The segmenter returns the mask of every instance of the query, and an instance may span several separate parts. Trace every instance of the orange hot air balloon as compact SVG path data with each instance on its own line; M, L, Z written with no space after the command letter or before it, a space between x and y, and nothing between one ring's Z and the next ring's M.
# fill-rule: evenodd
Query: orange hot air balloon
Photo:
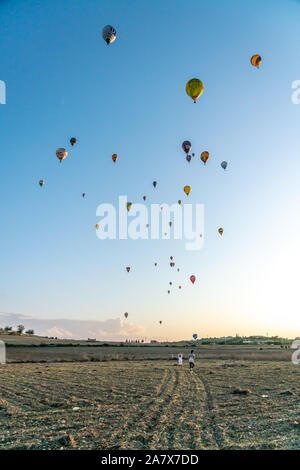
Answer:
M117 154L113 154L112 157L113 162L115 163L118 159L118 155Z
M261 64L262 60L261 56L257 54L256 54L251 57L251 63L254 67L259 68L260 64Z
M190 276L190 282L191 280L192 284L194 284L196 280L196 277L193 275Z
M204 163L205 165L207 161L208 160L210 155L209 156L209 152L205 151L203 152L202 153L200 159L201 157L201 159Z
M184 189L185 194L188 195L190 194L191 188L190 186L185 186Z
M127 320L128 316L128 313L126 313L128 312L124 313L124 316Z
M129 274L131 268L128 266L127 265L126 269Z

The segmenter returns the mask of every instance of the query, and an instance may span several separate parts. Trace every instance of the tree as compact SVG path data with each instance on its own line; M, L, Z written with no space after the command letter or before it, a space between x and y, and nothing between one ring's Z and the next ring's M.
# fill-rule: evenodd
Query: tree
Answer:
M34 330L30 329L26 331L25 330L25 334L32 335L34 335Z
M18 335L19 333L21 335L25 329L26 328L22 325L18 325L17 328Z
M4 329L5 332L11 332L12 331L12 327L8 326L7 325Z

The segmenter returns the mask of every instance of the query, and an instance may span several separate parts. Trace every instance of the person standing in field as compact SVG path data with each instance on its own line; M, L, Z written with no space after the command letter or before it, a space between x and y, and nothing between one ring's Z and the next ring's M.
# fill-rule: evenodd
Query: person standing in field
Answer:
M193 372L194 364L195 357L194 352L192 349L191 352L188 357L190 370L191 374Z
M180 352L178 355L178 365L181 366L182 366L182 358L183 360L182 355Z

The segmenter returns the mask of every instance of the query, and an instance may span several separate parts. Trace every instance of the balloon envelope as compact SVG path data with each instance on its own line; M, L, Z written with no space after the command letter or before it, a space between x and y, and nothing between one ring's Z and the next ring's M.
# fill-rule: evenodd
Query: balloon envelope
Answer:
M192 145L191 142L186 140L186 142L185 140L182 144L182 148L187 155L191 149Z
M190 276L190 281L194 284L196 279L197 278L193 275Z
M110 44L115 41L116 37L116 31L111 25L107 25L103 27L102 32L102 36L106 43L109 44Z
M260 64L261 64L262 60L261 56L258 54L256 54L251 57L251 63L254 67L259 68Z
M185 194L188 195L190 194L191 188L190 186L185 186L184 189Z
M221 164L221 167L225 170L226 170L228 163L225 161L224 160Z
M189 80L186 85L186 92L190 98L191 97L194 101L194 103L195 103L197 99L201 96L204 90L204 86L201 80L200 80L196 78Z

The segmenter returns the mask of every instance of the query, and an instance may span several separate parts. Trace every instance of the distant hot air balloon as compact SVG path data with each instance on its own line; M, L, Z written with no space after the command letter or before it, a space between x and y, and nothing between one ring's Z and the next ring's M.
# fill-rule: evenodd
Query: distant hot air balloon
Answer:
M126 312L125 311L124 316L127 320L128 316L128 313Z
M226 170L227 166L228 165L226 161L224 161L221 163L221 167L225 170Z
M181 289L181 285L179 285L179 289Z
M67 157L68 153L66 149L64 148L58 148L56 151L56 155L57 157L60 161L61 162Z
M172 221L170 221L169 223L170 229L172 226Z
M195 340L196 340L198 336L197 334L193 334L194 341Z
M188 196L190 194L191 188L190 186L185 186L184 189L185 194Z
M196 102L196 101L202 94L204 90L204 86L201 80L200 80L196 78L189 80L186 85L186 92L190 98L191 97L193 100L195 104Z
M127 211L129 212L132 206L132 203L131 202L127 202L126 207L127 207Z
M128 266L127 265L126 269L129 274L131 268Z
M158 187L157 186L157 182L155 180L153 183L154 188Z
M196 277L193 275L190 276L190 282L191 280L192 284L194 284L196 280Z
M86 194L87 193L82 193L82 197L85 198Z
M99 224L96 224L95 227L97 230L101 227L100 226Z
M143 196L143 200L146 201L146 196Z
M173 260L173 256L170 256L170 260Z
M182 201L180 200L178 200L178 204L181 205L182 203Z
M162 321L160 319L159 324L162 324Z
M178 267L177 269L178 273L180 270Z
M157 266L157 263L155 261L154 265Z
M112 156L112 159L114 163L118 160L118 155L114 153Z
M259 68L260 64L261 64L262 60L261 56L257 54L256 54L251 57L251 63L254 67Z
M190 141L187 140L182 143L182 148L186 154L190 154L189 153L191 149L192 145Z
M74 137L73 136L70 140L71 145L73 146L77 143L77 139Z
M224 230L222 229L224 228L219 228L218 231L220 235L223 235Z
M102 30L102 36L105 41L107 44L108 45L115 41L116 37L116 30L110 25L106 25Z
M170 294L170 290L168 290L168 294Z
M40 187L42 187L45 183L45 181L41 179L39 182Z
M172 285L172 282L170 280L169 285Z
M175 265L174 261L173 263L172 261L170 264L171 267L174 267Z
M190 163L192 158L191 155L187 155L186 158L187 162Z
M200 157L201 159L204 163L205 165L207 161L208 160L210 155L209 156L209 152L205 151L201 153L201 157Z

